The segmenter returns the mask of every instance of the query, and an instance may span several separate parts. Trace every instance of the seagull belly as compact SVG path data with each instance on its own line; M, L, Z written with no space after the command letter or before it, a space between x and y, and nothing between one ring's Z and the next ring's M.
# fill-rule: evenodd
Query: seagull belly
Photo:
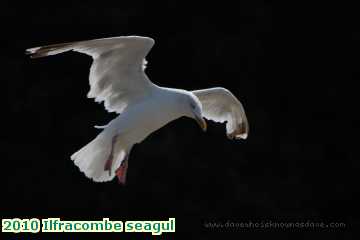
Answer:
M141 142L149 135L153 132L159 129L168 123L180 117L176 112L172 111L174 109L166 104L160 104L156 102L145 102L145 103L136 105L129 108L114 120L114 125L122 139L124 141L129 145Z

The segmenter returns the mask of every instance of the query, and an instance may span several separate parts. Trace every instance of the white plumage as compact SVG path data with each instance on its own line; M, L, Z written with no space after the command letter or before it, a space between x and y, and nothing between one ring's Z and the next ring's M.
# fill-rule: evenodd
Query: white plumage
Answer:
M242 105L231 92L223 88L214 88L192 91L160 87L150 81L144 71L146 63L145 57L154 44L154 40L147 37L130 36L126 37L118 37L59 44L27 49L27 53L33 58L49 56L72 50L89 55L93 58L89 79L90 85L89 98L93 98L98 102L103 102L107 111L121 114L103 128L102 132L92 141L70 157L87 177L99 182L108 181L117 176L121 183L125 183L129 155L133 145L142 141L150 134L175 119L185 116L195 119L204 130L206 130L206 123L203 117L218 122L226 122L227 136L232 139L247 138L249 128L245 112Z

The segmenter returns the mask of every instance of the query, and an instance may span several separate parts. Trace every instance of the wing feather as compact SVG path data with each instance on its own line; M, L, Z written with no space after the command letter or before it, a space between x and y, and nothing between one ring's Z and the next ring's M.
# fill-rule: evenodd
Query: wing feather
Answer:
M89 55L94 59L90 69L89 81L90 85L90 90L87 96L90 98L95 98L95 102L104 102L105 108L110 112L114 112L121 113L126 107L139 101L149 94L153 85L144 72L146 62L145 58L148 53L154 44L154 40L148 37L129 36L125 37L120 37L108 38L57 44L27 49L27 53L32 58L38 58L57 54L69 51L75 51Z
M224 88L217 87L213 88L192 91L193 94L198 97L202 105L202 112L204 117L210 120L217 122L226 122L227 136L231 139L237 139L241 138L246 139L248 135L249 130L249 126L245 112L243 107L239 100L228 90Z

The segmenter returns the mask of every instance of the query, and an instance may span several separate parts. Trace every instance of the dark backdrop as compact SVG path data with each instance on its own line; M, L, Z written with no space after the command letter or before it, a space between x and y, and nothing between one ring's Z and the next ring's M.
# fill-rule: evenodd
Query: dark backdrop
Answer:
M278 5L262 0L250 0L231 5L219 2L186 5L180 1L154 2L129 1L54 3L3 3L1 14L2 29L1 50L3 120L1 135L2 163L2 217L60 217L64 219L98 219L105 216L118 220L140 219L147 220L177 217L177 231L208 233L220 230L206 228L203 224L210 221L255 221L259 220L290 221L304 220L347 223L347 230L358 222L358 210L356 197L359 164L350 150L357 146L358 140L349 136L358 126L349 118L358 110L350 103L355 103L356 88L349 87L345 81L351 73L339 69L346 59L338 57L347 48L336 40L341 33L336 25L336 12L326 12L327 6L316 7L309 5ZM88 76L91 58L77 53L67 53L53 57L31 60L23 54L26 48L55 43L120 35L140 35L154 38L156 43L147 58L148 62L147 75L156 84L190 90L219 86L229 89L244 105L250 124L250 135L246 141L230 141L226 138L224 125L209 122L208 133L203 133L192 119L181 118L154 133L132 150L127 185L123 187L115 182L95 183L85 177L69 159L70 155L95 137L100 132L92 126L105 124L117 115L107 113L102 106L85 97L89 89ZM219 231L240 232L244 229L223 229ZM331 232L343 232L342 228Z

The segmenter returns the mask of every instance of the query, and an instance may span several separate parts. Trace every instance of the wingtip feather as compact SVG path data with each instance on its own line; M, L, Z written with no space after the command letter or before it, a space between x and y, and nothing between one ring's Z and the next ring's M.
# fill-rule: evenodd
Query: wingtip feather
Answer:
M33 58L37 58L47 56L46 54L41 54L41 51L42 47L33 47L35 48L30 48L25 50L25 55L29 55L29 57L33 59Z
M249 131L248 123L246 122L242 122L244 123L240 123L236 129L232 132L227 135L229 139L247 139Z

